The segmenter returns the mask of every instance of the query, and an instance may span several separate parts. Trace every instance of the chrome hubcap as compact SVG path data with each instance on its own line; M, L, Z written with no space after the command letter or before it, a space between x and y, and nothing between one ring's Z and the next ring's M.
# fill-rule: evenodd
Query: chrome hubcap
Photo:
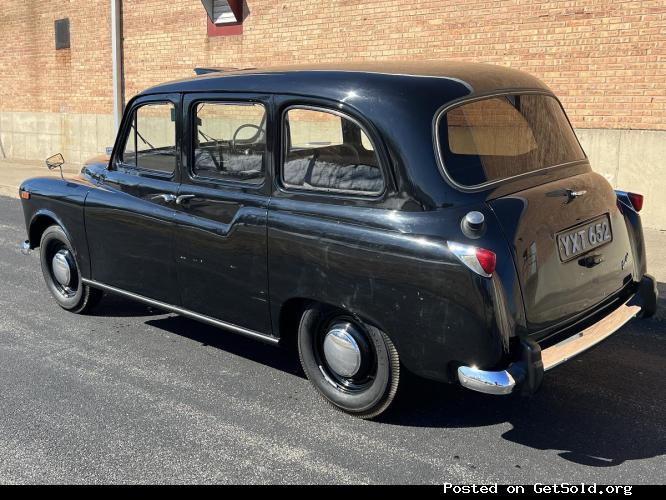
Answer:
M70 263L70 254L68 250L62 249L55 254L52 260L52 265L53 275L60 285L69 287L72 275L72 269Z
M352 324L346 322L333 324L331 328L325 335L323 348L326 362L332 371L341 377L350 378L357 374L361 365L362 359L360 347L351 332L354 328Z

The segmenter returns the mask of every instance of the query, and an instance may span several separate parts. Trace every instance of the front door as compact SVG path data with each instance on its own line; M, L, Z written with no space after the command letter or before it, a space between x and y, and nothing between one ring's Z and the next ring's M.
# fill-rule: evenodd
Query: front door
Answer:
M270 98L261 96L221 94L205 95L185 95L183 103L184 121L183 160L185 164L176 207L176 233L174 249L182 307L230 324L264 334L271 334L268 299L266 230L270 184L267 180L270 159L267 135L272 134L270 127Z
M178 193L179 127L176 119L180 105L180 95L144 96L132 102L125 115L109 167L102 179L100 188L91 191L86 200L85 217L92 267L92 277L95 281L177 306L180 298L176 284L173 245L175 202Z

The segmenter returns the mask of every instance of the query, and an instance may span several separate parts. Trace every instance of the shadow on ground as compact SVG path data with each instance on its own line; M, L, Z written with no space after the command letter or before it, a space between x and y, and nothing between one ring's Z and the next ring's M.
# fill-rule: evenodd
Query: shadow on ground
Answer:
M164 312L137 301L131 300L115 294L105 293L101 301L88 313L92 316L109 317L140 317L165 314Z
M666 322L659 316L654 319L635 321L597 348L549 373L541 390L531 398L516 396L498 397L479 394L454 386L428 381L406 374L401 381L401 389L393 407L378 419L387 425L475 429L509 422L513 427L500 436L509 441L540 450L558 450L562 458L579 464L596 467L616 466L626 461L666 455L666 420L663 410L666 405L666 393L661 372L666 358ZM296 353L291 350L276 347L179 316L169 315L146 320L146 324L299 377L304 378ZM160 312L118 297L107 296L95 311L96 315L121 316L146 316ZM664 284L659 283L662 298L666 293ZM666 308L665 299L661 298L660 307Z
M195 321L185 317L173 315L149 320L145 324L188 338L205 346L210 346L293 375L305 378L296 354L292 351L267 344L258 340L248 338L230 332L226 332L216 327Z

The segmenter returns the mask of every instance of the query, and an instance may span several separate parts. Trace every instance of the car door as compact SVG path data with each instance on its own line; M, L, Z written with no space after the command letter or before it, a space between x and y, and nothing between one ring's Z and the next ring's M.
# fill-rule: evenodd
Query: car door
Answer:
M108 169L101 178L99 189L92 190L86 200L85 214L86 228L90 250L93 280L111 286L174 305L179 305L180 297L177 289L173 253L174 209L179 183L180 126L177 119L180 108L180 94L139 97L131 102L125 114Z
M265 96L232 94L194 94L183 97L184 149L183 160L185 164L176 207L176 236L174 244L178 282L183 307L218 320L262 334L270 334L268 295L266 234L267 211L270 189L267 178L270 167L270 98Z

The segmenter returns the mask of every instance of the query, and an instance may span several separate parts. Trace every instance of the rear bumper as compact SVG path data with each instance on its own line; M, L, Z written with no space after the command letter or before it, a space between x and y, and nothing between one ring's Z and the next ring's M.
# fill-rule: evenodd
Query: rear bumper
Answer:
M488 371L468 366L460 366L457 372L459 381L463 387L480 392L499 395L509 394L518 390L528 394L534 393L540 385L545 372L563 363L594 346L608 337L637 315L651 316L656 310L657 293L656 282L652 276L645 275L636 294L615 310L592 325L552 346L542 350L536 342L528 340L522 340L521 360L511 364L507 369L498 371Z

